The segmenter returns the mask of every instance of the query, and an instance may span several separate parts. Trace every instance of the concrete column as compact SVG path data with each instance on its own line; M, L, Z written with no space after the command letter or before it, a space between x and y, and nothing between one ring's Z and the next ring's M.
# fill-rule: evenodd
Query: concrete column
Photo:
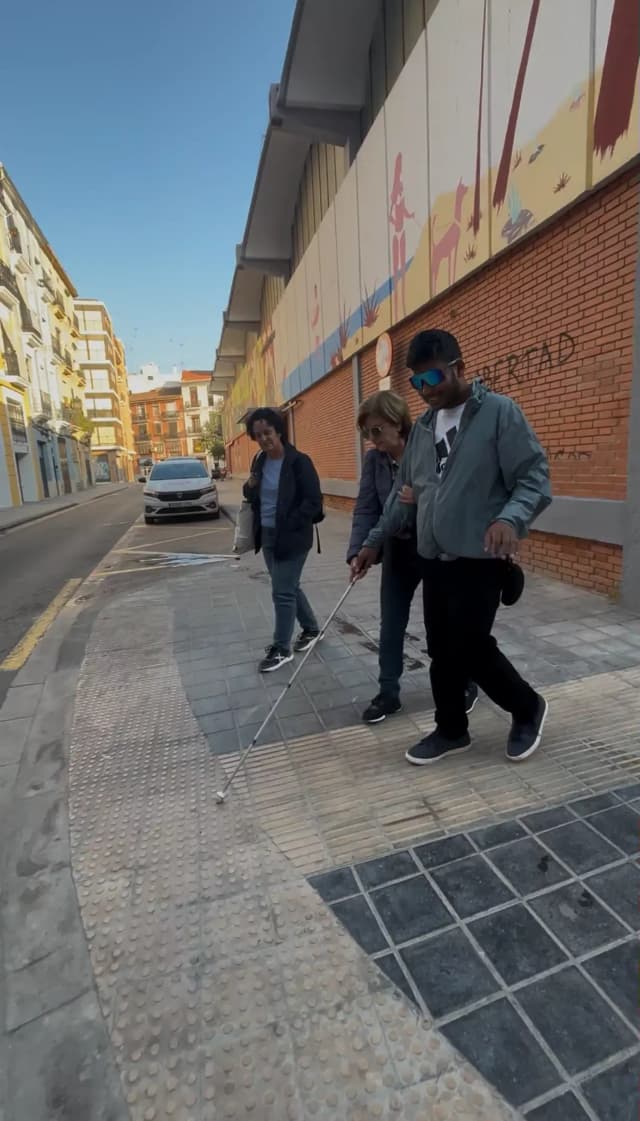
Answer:
M640 221L638 235L638 248L635 279L632 374L632 379L629 424L627 477L626 530L623 547L622 603L632 611L640 613Z
M354 355L352 362L352 380L354 411L354 419L357 415L361 399L361 375L360 360L358 355ZM362 469L363 453L363 442L359 430L355 428L354 433L356 470L358 479L360 477Z

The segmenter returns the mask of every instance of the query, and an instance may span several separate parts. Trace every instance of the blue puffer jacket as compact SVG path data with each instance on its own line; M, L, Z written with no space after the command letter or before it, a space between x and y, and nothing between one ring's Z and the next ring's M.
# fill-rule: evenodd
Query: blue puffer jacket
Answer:
M347 564L358 554L366 539L377 524L382 514L383 509L393 487L394 477L390 457L385 453L373 449L368 451L364 459L358 495L353 514L352 527L347 556Z

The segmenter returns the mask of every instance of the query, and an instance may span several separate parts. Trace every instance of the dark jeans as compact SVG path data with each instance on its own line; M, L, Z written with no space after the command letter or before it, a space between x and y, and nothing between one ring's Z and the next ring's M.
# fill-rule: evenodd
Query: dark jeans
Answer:
M415 591L422 580L422 562L417 553L415 539L388 538L384 546L381 583L381 621L379 647L379 677L380 693L398 699L400 692L400 681L403 671L403 655L405 634L409 620L411 605Z
M311 632L317 632L319 628L316 618L307 598L300 586L300 580L308 552L281 559L275 558L273 548L275 535L274 530L262 527L262 549L266 566L271 577L272 593L275 615L275 625L273 642L281 651L286 653L290 651L296 616L302 629Z
M503 578L502 561L463 558L452 561L431 560L422 562L425 623L428 647L431 658L431 682L436 711L435 715L437 727L448 739L463 736L468 727L464 695L466 682L474 680L493 702L511 714L517 722L527 722L535 718L537 695L501 652L491 632L499 604Z

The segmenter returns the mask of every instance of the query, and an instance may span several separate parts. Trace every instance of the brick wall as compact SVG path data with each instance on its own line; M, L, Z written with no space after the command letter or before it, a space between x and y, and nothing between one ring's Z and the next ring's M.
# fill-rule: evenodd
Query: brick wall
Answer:
M480 373L494 389L511 395L523 408L548 452L555 494L623 500L626 493L628 422L632 368L633 319L640 175L636 166L565 212L553 222L483 268L393 330L394 359L391 375L392 388L406 397L415 418L423 409L420 398L409 389L404 361L409 339L420 329L438 326L455 332L461 343L469 374ZM347 479L355 477L350 367L332 374L305 394L295 416L305 414L305 450L332 465L319 473ZM584 587L614 595L619 587L622 562L620 547L534 532L522 551L528 566ZM361 354L361 381L363 398L378 389L373 345Z
M295 441L297 448L312 456L320 478L357 479L355 448L355 421L353 397L352 368L349 362L327 376L303 394L295 408L294 417Z

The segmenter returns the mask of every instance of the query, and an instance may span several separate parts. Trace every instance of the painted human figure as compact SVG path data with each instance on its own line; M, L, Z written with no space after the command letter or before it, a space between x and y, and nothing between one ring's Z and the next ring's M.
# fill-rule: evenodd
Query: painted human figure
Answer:
M395 162L393 184L390 199L389 221L393 231L392 249L394 322L398 322L406 313L405 288L406 254L406 237L404 229L405 220L415 219L415 213L408 211L405 200L402 178L402 153L398 153Z

